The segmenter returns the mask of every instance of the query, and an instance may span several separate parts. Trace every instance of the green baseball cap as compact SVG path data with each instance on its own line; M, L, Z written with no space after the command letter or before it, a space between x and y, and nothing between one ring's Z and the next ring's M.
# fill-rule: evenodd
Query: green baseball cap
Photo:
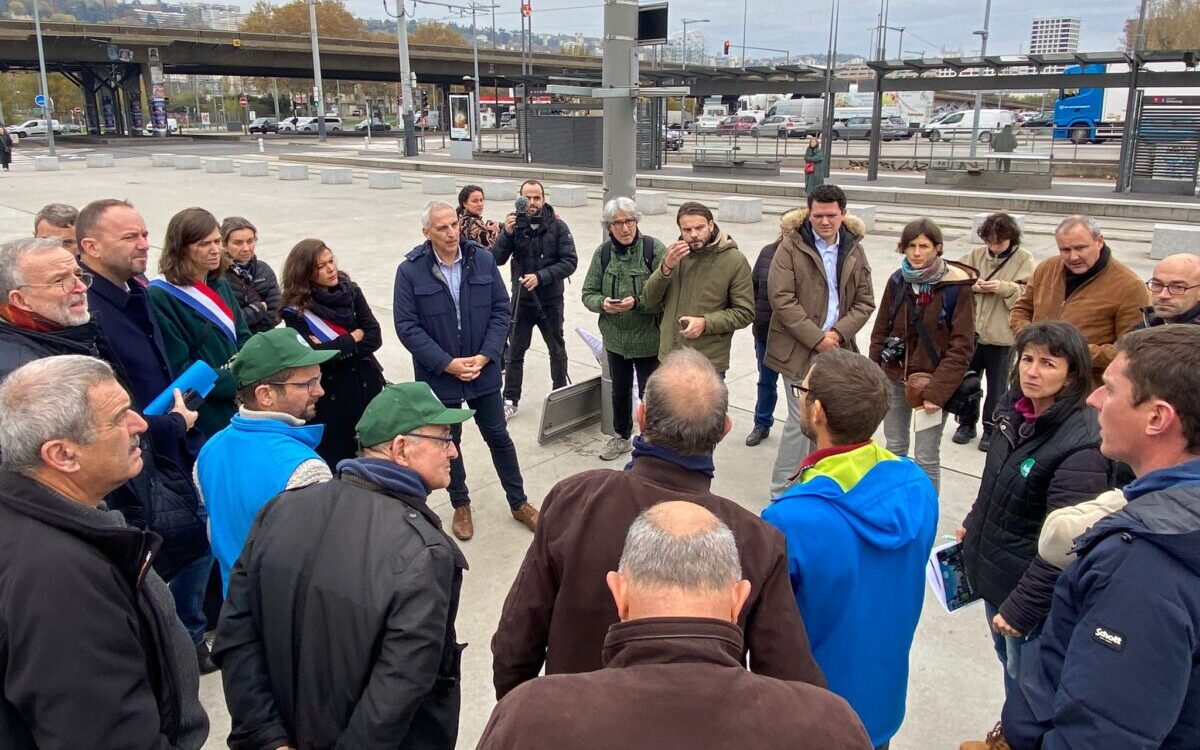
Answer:
M455 425L469 420L476 412L472 409L448 408L437 398L428 384L424 382L409 382L389 385L369 403L356 426L359 442L364 448L378 445L390 441L399 435L411 432L424 425Z
M312 348L297 331L286 326L253 335L241 349L230 366L240 388L256 383L285 369L323 364L339 354L336 350L317 351Z

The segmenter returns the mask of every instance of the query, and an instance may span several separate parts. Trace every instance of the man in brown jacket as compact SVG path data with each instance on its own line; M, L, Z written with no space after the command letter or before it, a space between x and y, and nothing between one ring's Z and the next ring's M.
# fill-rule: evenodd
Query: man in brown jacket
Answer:
M1100 383L1106 366L1115 358L1117 340L1143 320L1141 309L1150 302L1146 286L1133 271L1113 257L1095 220L1082 214L1066 217L1057 227L1055 235L1060 255L1041 262L1033 273L1024 292L1010 313L1009 322L1014 335L1033 322L1051 319L1063 320L1078 327L1089 345L1095 382Z
M869 750L872 746L858 717L843 699L820 687L751 674L744 669L742 633L735 623L754 586L743 578L734 532L709 511L689 502L668 500L638 514L627 532L617 572L607 572L607 583L621 622L608 628L603 649L604 668L587 674L546 676L520 686L497 705L480 742L480 750L547 748L657 750L680 748L783 748L834 750Z
M640 512L665 500L684 498L708 509L734 530L745 576L753 586L737 621L746 634L740 653L749 652L749 667L756 673L825 687L823 675L813 659L803 623L792 595L783 536L740 505L709 492L714 470L712 451L732 426L727 414L728 392L707 358L693 349L680 349L668 355L647 383L643 399L635 413L642 434L634 440L633 460L625 471L592 470L561 481L547 494L534 538L506 600L492 644L494 685L499 699L520 684L538 676L544 662L547 674L586 672L601 669L605 634L619 615L605 587L604 574L616 567L629 525Z
M837 347L858 351L854 337L865 326L875 308L870 269L865 252L860 243L866 227L859 219L846 215L846 195L837 185L820 185L807 196L808 211L792 212L786 224L768 276L768 292L772 310L764 364L785 376L785 392L806 377L812 355ZM771 479L772 499L784 491L797 472L802 459L811 453L814 445L802 432L796 399L787 398L788 413Z

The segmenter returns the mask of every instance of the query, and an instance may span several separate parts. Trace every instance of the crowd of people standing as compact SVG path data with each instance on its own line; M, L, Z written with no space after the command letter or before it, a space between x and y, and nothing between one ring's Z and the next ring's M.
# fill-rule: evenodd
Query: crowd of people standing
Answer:
M644 235L634 199L610 199L581 289L583 306L596 315L612 389L613 431L598 457L630 457L624 470L589 470L558 481L534 507L507 423L518 415L533 328L546 342L553 388L569 385L564 296L578 263L574 236L538 181L524 182L518 210L488 222L482 188L466 185L455 204L432 200L420 214L423 239L395 268L392 327L413 361L414 382L389 384L376 357L385 335L366 297L321 238L296 242L278 274L256 254L258 230L248 219L188 207L170 218L152 279L148 226L131 202L104 198L76 210L53 203L35 216L33 236L0 244L0 738L6 747L201 747L208 732L197 675L221 670L233 748L455 747L458 730L462 649L455 628L468 561L459 545L476 533L460 431L474 419L499 477L512 518L533 534L491 638L496 705L480 748L727 746L885 749L904 721L911 646L925 597L925 566L938 531L942 430L956 416L955 443L979 442L987 456L977 495L957 534L970 587L977 592L1002 670L1006 704L989 738L962 748L1189 747L1200 743L1195 539L1200 538L1200 406L1193 385L1200 358L1200 261L1171 255L1144 282L1115 257L1094 219L1071 215L1055 228L1056 255L1036 265L1012 216L992 214L977 231L982 246L948 261L941 227L924 217L903 226L878 304L860 222L838 186L811 183L805 206L782 215L779 236L751 262L702 202L680 205L671 242ZM712 492L716 448L732 429L726 378L736 331L752 326L759 382L750 448L770 440L781 379L787 411L762 516ZM448 534L428 497L445 488L454 510ZM866 356L856 340L874 317ZM597 709L565 720L584 701Z

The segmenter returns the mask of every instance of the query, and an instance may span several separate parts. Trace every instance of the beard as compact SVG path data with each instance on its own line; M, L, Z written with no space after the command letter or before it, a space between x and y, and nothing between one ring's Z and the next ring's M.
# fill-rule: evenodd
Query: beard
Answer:
M53 318L50 318L53 322L66 328L75 327L83 325L90 321L90 312L86 307L81 311L75 311L71 309L71 304L81 301L73 296L64 300L59 309L55 311ZM82 299L86 302L86 295L79 295Z
M800 415L799 425L801 431L804 436L815 443L816 439L815 431L813 431L807 414L802 411Z

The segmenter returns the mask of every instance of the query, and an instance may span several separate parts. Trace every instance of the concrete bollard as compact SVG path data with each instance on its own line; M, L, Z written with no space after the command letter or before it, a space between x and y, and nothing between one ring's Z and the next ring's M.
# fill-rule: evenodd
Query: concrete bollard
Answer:
M202 160L204 168L207 173L231 173L234 171L233 160L229 158L211 158Z
M320 176L321 184L332 185L352 184L353 180L353 173L351 168L345 167L327 167L320 170Z
M58 171L60 167L59 159L55 156L38 156L33 158L35 171Z
M494 179L480 181L477 184L483 189L486 199L491 200L512 201L518 197L520 183L514 180Z
M669 213L668 199L668 195L665 191L645 190L638 190L635 196L635 200L639 211L644 215L657 215Z
M89 168L105 168L114 166L114 157L112 154L100 153L91 153L86 156L86 166Z
M176 155L174 159L174 167L178 170L182 170L201 169L200 157L195 155Z
M1157 260L1164 258L1169 255L1180 253L1200 254L1200 227L1192 225L1185 225L1161 223L1156 223L1153 228L1150 258Z
M308 169L307 165L301 164L279 164L277 179L284 181L304 181L308 179Z
M762 202L761 198L738 196L719 197L718 206L719 219L721 223L756 223L762 220Z
M579 207L586 206L588 201L587 188L583 186L555 185L547 187L548 202L552 200L551 206L557 207Z
M264 139L260 136L257 140L258 152L261 154L265 153Z
M156 153L151 155L152 167L175 167L175 154Z
M368 185L369 189L398 189L402 188L402 173L398 171L373 171L368 173Z
M439 195L446 195L455 193L456 189L455 178L449 175L427 175L422 177L422 192L426 194Z
M847 213L859 218L864 224L866 231L874 231L876 224L876 206L863 204L847 204Z
M260 177L269 175L269 166L268 162L262 161L244 161L239 164L240 174L245 177Z

